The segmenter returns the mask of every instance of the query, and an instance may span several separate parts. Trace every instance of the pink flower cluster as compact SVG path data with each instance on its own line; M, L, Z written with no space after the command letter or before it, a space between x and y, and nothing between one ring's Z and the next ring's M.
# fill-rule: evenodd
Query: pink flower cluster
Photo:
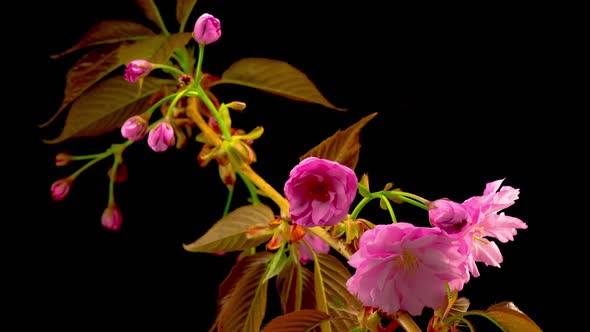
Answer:
M153 151L157 152L161 152L165 151L176 142L174 129L171 124L167 119L161 121L148 131L148 123L142 115L136 115L125 121L121 128L121 133L123 137L133 141L138 141L144 138L147 133L148 135L148 144Z
M413 315L420 315L425 307L437 309L444 303L446 294L446 284L453 290L460 291L470 278L470 274L476 277L480 275L475 262L480 262L499 267L502 257L497 245L485 237L494 237L503 243L513 239L517 229L526 229L527 225L519 219L498 212L513 204L518 197L519 190L509 187L500 187L503 180L497 180L486 185L483 196L475 196L459 204L446 199L433 201L429 210L429 218L433 227L417 227L407 223L398 223L387 225L379 225L363 234L359 244L359 250L350 257L349 264L357 269L347 283L347 287L351 293L356 295L364 305L377 307L391 314L403 309Z

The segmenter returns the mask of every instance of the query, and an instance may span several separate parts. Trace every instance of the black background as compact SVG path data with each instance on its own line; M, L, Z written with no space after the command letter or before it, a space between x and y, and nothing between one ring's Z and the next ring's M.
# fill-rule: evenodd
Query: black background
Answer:
M246 88L221 86L214 91L222 101L241 100L248 105L245 112L234 117L234 124L247 130L263 125L265 133L254 145L259 160L252 167L279 191L299 156L339 129L344 129L370 113L379 113L361 132L361 154L356 174L368 173L374 190L388 182L429 199L447 197L459 201L482 193L486 183L505 177L504 184L521 189L520 198L506 213L524 220L530 228L519 231L514 242L499 245L505 258L500 269L480 266L482 276L469 282L463 294L469 297L475 310L509 299L549 332L559 292L552 283L558 275L577 275L565 268L569 250L569 233L563 230L568 195L563 185L577 182L579 162L570 158L571 145L580 141L581 133L571 129L570 116L559 91L560 46L550 8L474 6L441 7L437 6L412 7L365 1L361 3L298 1L198 1L190 22L206 11L222 20L222 39L206 47L204 71L219 75L233 62L244 57L263 57L287 61L308 75L330 102L349 110L343 113L315 105L296 102ZM156 154L143 142L132 146L124 155L129 171L129 181L115 187L115 197L125 217L120 232L106 231L99 222L107 201L107 162L96 165L78 178L66 200L57 203L50 201L50 183L73 172L76 168L55 168L52 158L60 151L83 154L100 152L122 139L118 132L98 138L78 139L55 145L45 145L41 139L57 136L63 117L51 128L36 128L56 111L62 99L65 73L77 55L51 60L48 56L69 48L95 23L104 19L129 19L153 27L132 0L48 4L35 44L46 72L36 77L43 101L32 113L33 171L28 199L37 202L22 211L33 230L25 251L31 254L27 283L36 298L26 302L25 309L39 311L43 326L85 329L89 326L162 327L167 331L206 331L214 319L216 289L231 267L236 255L217 256L185 252L181 245L197 239L222 213L226 193L213 164L201 170L195 159L201 145L191 142L183 149ZM174 1L157 1L170 31L175 31ZM365 209L373 222L387 222L387 215L374 204ZM402 205L399 215L419 224L425 216ZM238 184L234 204L245 203L244 189Z

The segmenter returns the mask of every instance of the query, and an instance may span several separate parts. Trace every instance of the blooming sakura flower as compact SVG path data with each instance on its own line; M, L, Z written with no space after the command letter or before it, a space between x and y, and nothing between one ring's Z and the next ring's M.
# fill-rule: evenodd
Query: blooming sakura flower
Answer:
M60 201L64 199L66 197L70 190L72 182L73 182L74 178L70 177L68 177L55 181L51 186L51 194L53 201Z
M148 145L156 152L162 152L167 150L169 146L175 145L175 136L174 129L168 121L164 120L159 123L154 127L150 131L148 135Z
M446 293L446 286L448 282L451 289L461 290L469 277L466 267L466 256L461 253L461 242L448 236L438 228L417 227L409 223L397 222L399 223L378 225L364 233L360 239L359 248L347 262L357 270L346 283L347 289L361 301L364 306L377 307L390 314L403 309L412 315L420 315L425 307L438 309L445 303Z
M331 226L346 218L349 209L356 195L358 180L353 170L335 161L313 157L308 157L295 166L290 172L289 178L284 186L285 195L290 203L290 215L294 223L307 227L320 226Z
M114 203L110 203L104 211L102 215L101 222L102 226L103 226L107 229L115 231L120 229L122 222L122 214L118 206Z
M142 139L146 135L148 126L148 121L144 117L140 115L136 115L131 117L125 121L121 128L121 133L123 137L133 141L138 141Z
M437 200L432 203L428 213L431 224L454 236L463 240L468 246L468 262L469 270L473 276L478 277L480 274L477 267L476 262L482 262L487 265L498 267L503 260L500 250L496 244L486 237L496 238L501 242L513 241L518 229L524 229L528 227L522 220L498 212L514 204L519 194L519 190L508 186L500 186L504 179L487 183L483 195L471 197L462 203L458 203L445 199Z
M199 44L209 44L216 41L220 38L221 34L221 24L219 20L210 14L204 13L197 20L194 26L193 37Z
M126 67L124 75L124 79L129 82L134 83L138 81L139 79L143 78L149 74L153 67L153 64L145 60L135 60L128 63Z
M319 254L328 253L330 249L329 245L319 237L312 233L307 231L303 238L313 249L316 255ZM306 244L302 242L299 242L299 246L298 253L299 259L302 264L305 264L309 261L313 260L313 255Z

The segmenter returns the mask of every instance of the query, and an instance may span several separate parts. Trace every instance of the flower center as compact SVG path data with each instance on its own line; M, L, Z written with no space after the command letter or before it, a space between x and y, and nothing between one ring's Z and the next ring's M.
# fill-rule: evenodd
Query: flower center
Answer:
M310 195L312 199L317 200L323 202L329 201L330 197L330 186L324 183L317 183L316 185L311 188Z
M419 262L417 258L413 253L405 250L402 254L394 258L393 264L394 266L394 271L398 272L401 271L405 272L411 275L414 275L418 269L419 265Z

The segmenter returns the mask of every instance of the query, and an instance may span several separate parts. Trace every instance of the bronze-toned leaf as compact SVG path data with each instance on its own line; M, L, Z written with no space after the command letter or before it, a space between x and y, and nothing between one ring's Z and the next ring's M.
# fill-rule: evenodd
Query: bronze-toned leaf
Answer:
M97 136L115 129L121 125L129 117L147 110L149 96L156 92L165 84L169 84L175 81L146 77L140 94L138 94L138 86L124 80L122 76L114 76L95 85L73 103L65 122L64 127L60 135L53 139L45 140L46 143L52 144L61 142L74 137L91 136Z
M308 157L315 157L332 160L349 167L354 170L358 162L360 149L361 146L359 138L360 130L373 118L377 115L377 111L371 114L366 116L343 131L339 130L334 134L326 139L299 158L302 160Z
M191 13L197 1L198 0L177 0L176 3L176 18L178 22L180 25L180 30L178 31L184 31L184 28Z
M276 317L267 324L265 326L261 332L304 332L309 331L315 328L324 321L330 318L329 315L321 311L310 309L304 309Z
M153 0L136 0L137 5L142 9L146 18L154 23L166 34L168 33L161 16L160 12L158 8Z
M65 110L68 105L82 94L93 85L113 71L123 65L136 59L144 59L149 60L156 54L162 45L167 41L167 37L163 35L155 35L136 42L125 42L117 44L107 44L99 46L91 51L76 62L66 75L66 82L64 96L62 103L58 110L50 119L40 126L45 127L51 123Z
M185 47L192 37L191 33L176 33L168 36L163 42L156 50L156 51L148 60L153 63L160 64L167 64L173 53L175 49Z
M138 40L146 38L155 34L152 30L142 24L131 21L123 20L106 20L98 23L91 27L82 37L77 44L62 52L51 56L51 58L55 59L78 50L94 45L114 43L131 40Z
M280 299L282 312L286 314L301 309L311 309L315 308L315 298L313 272L291 260L285 267L277 277L276 282L278 292Z
M483 312L487 315L485 316L491 317L494 321L508 332L519 332L523 331L532 332L541 332L542 330L533 320L515 306L513 302L505 301L491 306Z
M362 303L346 289L346 282L351 276L350 272L339 259L329 254L318 254L317 257L321 271L328 307L328 312L334 319L329 320L333 331L348 331L357 326L358 322L357 317L362 307Z
M324 272L322 271L321 264L315 255L314 264L314 286L316 305L316 309L324 313L328 313L328 304L327 293L324 281ZM321 332L332 332L332 327L328 321L320 322L320 328Z
M266 225L274 218L274 214L270 207L262 204L244 206L237 208L215 223L205 234L195 241L189 244L182 244L185 250L193 252L206 252L211 253L237 251L243 250L257 246L269 240L272 235L267 235L250 238L247 235L248 228L257 224Z
M220 305L216 321L216 326L219 331L230 331L259 332L266 312L268 282L263 280L271 254L267 252L260 252L256 254L242 258L232 269L229 274L220 287L224 292L219 300Z
M237 61L222 73L221 79L211 84L211 87L221 84L235 84L249 87L287 98L298 101L318 104L335 110L342 111L347 109L334 106L322 95L315 85L304 73L287 63L282 61L264 58L245 58Z

